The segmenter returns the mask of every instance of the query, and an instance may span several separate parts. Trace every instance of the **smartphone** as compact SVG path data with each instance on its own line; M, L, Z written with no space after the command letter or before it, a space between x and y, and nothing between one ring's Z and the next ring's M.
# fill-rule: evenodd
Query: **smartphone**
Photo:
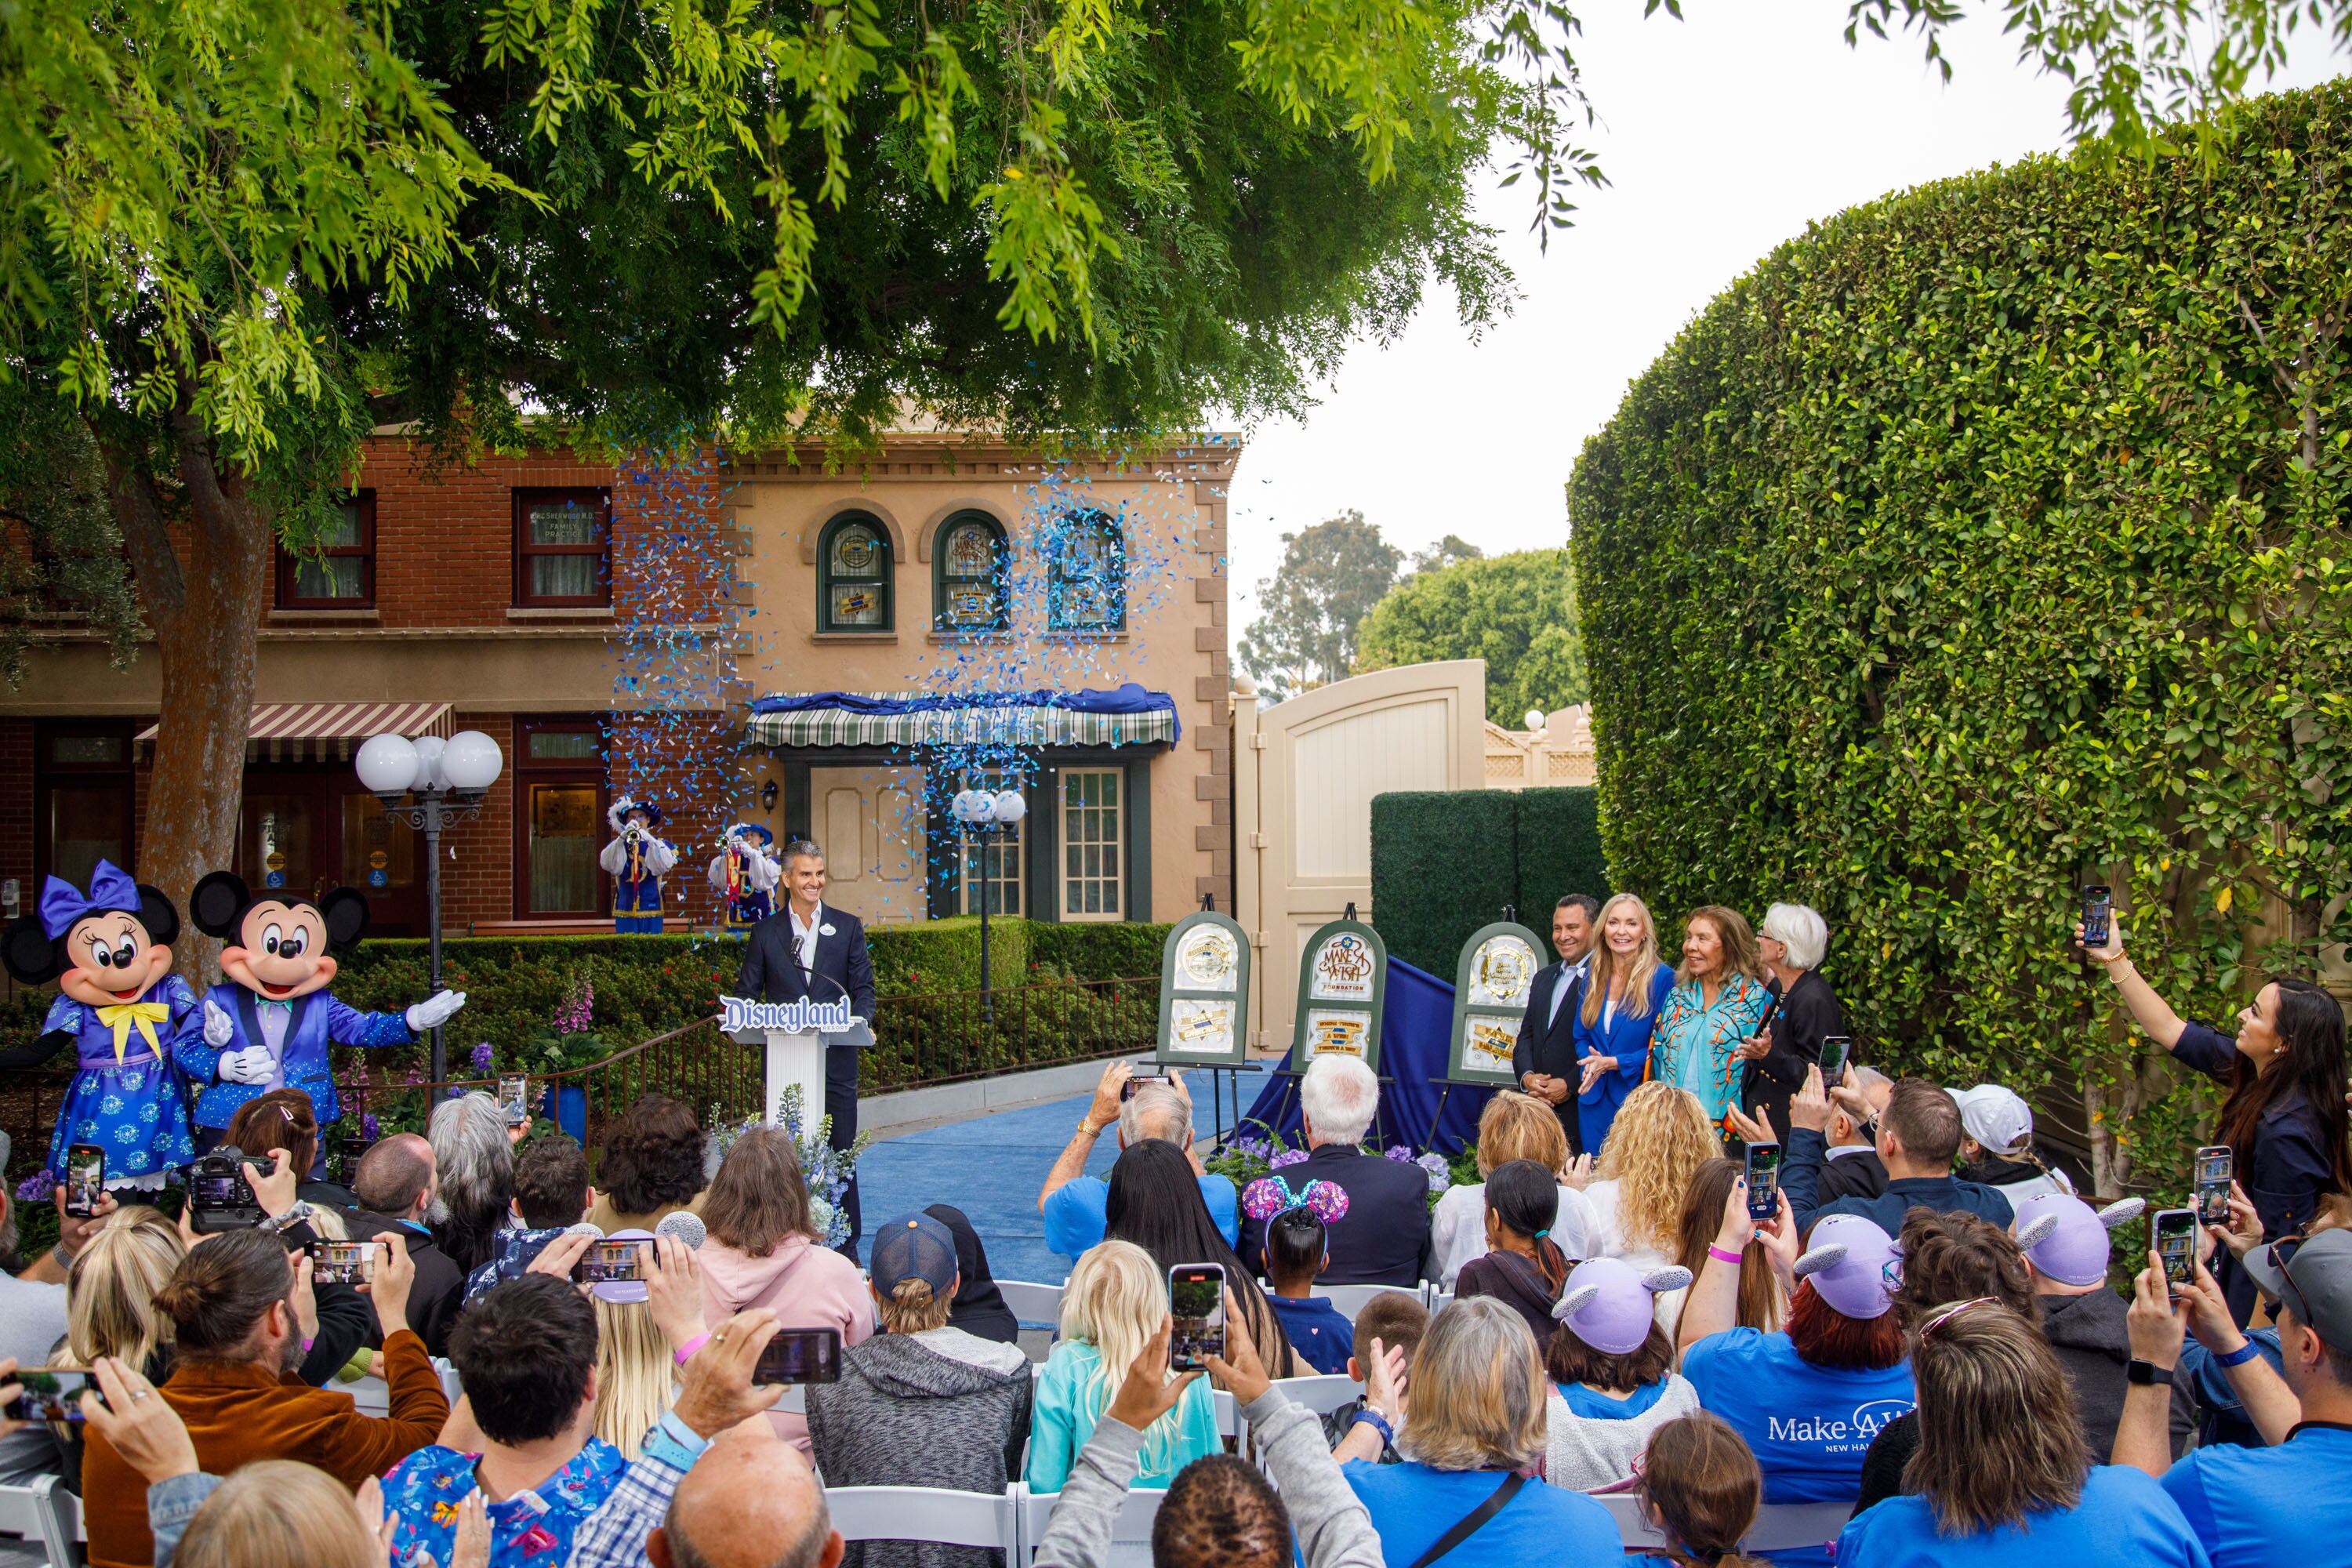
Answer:
M2087 949L2103 948L2110 939L2112 903L2111 889L2105 886L2091 886L2082 889L2082 922L2084 929L2083 946Z
M575 1282L593 1284L644 1280L646 1277L638 1248L651 1244L634 1240L592 1242L572 1269L572 1277Z
M1750 1218L1759 1222L1774 1218L1778 1213L1778 1173L1783 1150L1779 1142L1749 1142L1745 1145L1745 1174L1748 1185L1748 1211Z
M2158 1253L2168 1284L2176 1288L2193 1283L2196 1238L2200 1231L2196 1211L2187 1208L2160 1210L2150 1219L2153 1248Z
M1206 1368L1206 1356L1225 1354L1224 1268L1217 1263L1174 1265L1168 1273L1171 1320L1171 1364L1178 1372Z
M2228 1146L2201 1146L2195 1151L2195 1206L2202 1223L2227 1226L2230 1220L2229 1202L2233 1176L2233 1151Z
M81 1392L92 1383L88 1370L62 1368L24 1368L15 1375L24 1391L22 1396L8 1403L0 1414L15 1421L80 1422L84 1419L79 1402Z
M521 1126L528 1119L527 1097L528 1080L523 1076L500 1077L499 1083L499 1098L508 1126Z
M1823 1037L1820 1063L1825 1088L1841 1082L1851 1054L1852 1043L1850 1037L1831 1036Z
M762 1349L751 1376L755 1384L835 1384L839 1378L840 1336L838 1329L829 1328L781 1329Z
M1172 1081L1167 1075L1132 1075L1124 1082L1121 1097L1122 1100L1132 1098L1140 1087L1149 1084L1169 1085Z
M315 1240L306 1248L313 1262L313 1283L328 1282L356 1285L372 1282L380 1246L374 1241Z
M78 1143L69 1146L66 1165L65 1215L83 1218L92 1217L103 1195L105 1182L105 1150L100 1145Z

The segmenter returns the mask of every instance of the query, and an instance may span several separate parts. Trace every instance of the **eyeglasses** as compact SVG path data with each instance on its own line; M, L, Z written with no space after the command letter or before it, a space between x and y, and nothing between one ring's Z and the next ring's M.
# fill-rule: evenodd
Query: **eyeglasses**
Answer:
M2282 1303L2307 1326L2312 1321L2306 1300L2291 1276L2291 1262L2309 1238L2306 1234L2300 1232L2271 1243L2267 1249L2268 1260L2277 1269L2281 1287L2280 1297Z

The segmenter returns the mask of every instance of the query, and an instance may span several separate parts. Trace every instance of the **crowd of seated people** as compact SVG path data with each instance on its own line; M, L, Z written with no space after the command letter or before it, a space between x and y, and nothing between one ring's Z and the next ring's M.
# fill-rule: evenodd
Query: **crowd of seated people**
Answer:
M2028 1102L2003 1085L1942 1086L1850 1067L1827 1083L1798 1039L1720 1033L1706 1017L1759 986L1807 987L1806 1018L1828 1016L1802 912L1780 910L1758 940L1718 910L1655 1008L1678 1076L1702 1047L1771 1070L1709 1097L1654 1079L1614 1103L1596 1157L1574 1154L1554 1101L1504 1089L1480 1116L1478 1180L1433 1200L1420 1169L1365 1151L1381 1089L1359 1060L1323 1057L1300 1079L1306 1155L1243 1187L1202 1168L1181 1079L1124 1092L1127 1064L1113 1064L1039 1198L1050 1246L1072 1258L1055 1324L1024 1331L990 1271L985 1237L944 1203L875 1226L866 1269L824 1246L791 1139L755 1129L714 1161L690 1109L648 1095L611 1129L596 1171L572 1140L546 1131L519 1145L488 1096L458 1096L352 1162L347 1187L316 1179L319 1128L299 1089L257 1096L236 1129L261 1225L208 1236L118 1194L30 1262L16 1257L13 1199L0 1194L0 1384L43 1365L91 1369L79 1422L0 1423L0 1486L47 1473L79 1497L90 1564L471 1568L998 1568L1001 1548L925 1539L845 1541L826 1489L892 1487L1053 1499L1029 1544L1034 1564L1359 1568L1610 1563L1631 1550L1694 1567L2130 1563L2227 1568L2342 1561L2352 1504L2352 1181L2306 1145L2345 1136L2345 1020L2332 999L2286 982L2263 987L2234 1038L2173 1017L2111 943L2095 952L2158 1043L2230 1086L2216 1139L2238 1152L2239 1184L2177 1278L2141 1239L2149 1213L2183 1194L2089 1200L2035 1142ZM831 1330L839 1373L790 1399L760 1358L778 1332ZM1171 1270L1220 1269L1219 1338L1171 1316ZM1786 1139L1778 1191L1751 1194L1738 1144ZM365 1243L362 1279L320 1279L311 1242ZM634 1279L574 1279L598 1241L634 1246ZM1153 1494L1148 1542L1123 1523L1133 1491ZM1085 1155L1115 1125L1119 1153L1099 1179Z

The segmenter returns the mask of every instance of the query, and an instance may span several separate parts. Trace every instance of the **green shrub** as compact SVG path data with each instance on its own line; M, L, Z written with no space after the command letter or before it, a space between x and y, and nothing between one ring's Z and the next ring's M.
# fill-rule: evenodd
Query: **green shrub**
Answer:
M2083 1074L2101 1187L2179 1173L2209 1094L2178 1092L2123 1026L2114 989L2070 949L2079 883L2115 885L2140 969L2184 1012L2223 1020L2262 971L2315 968L2325 945L2345 940L2352 872L2352 552L2342 524L2352 500L2344 300L2352 295L2352 85L2245 102L2220 125L2214 157L2041 159L1920 187L1842 214L1777 250L1705 310L1642 377L1581 456L1570 484L1571 546L1592 683L1603 836L1613 877L1668 912L1705 902L1810 901L1835 931L1828 972L1873 1059L1958 1082L1994 1074L2021 1089Z
M1539 933L1549 937L1552 910L1559 898L1570 893L1584 893L1604 902L1612 891L1601 840L1597 790L1591 786L1532 788L1518 793L1517 823L1517 889L1516 901L1523 921Z
M1501 919L1504 906L1515 900L1519 879L1517 868L1517 796L1498 789L1444 792L1391 792L1373 797L1370 820L1373 921L1391 956L1452 983L1462 946L1480 927Z

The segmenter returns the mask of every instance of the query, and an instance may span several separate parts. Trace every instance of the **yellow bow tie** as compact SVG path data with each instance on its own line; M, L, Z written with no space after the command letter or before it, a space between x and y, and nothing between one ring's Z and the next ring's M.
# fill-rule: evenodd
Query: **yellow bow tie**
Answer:
M134 1025L152 1051L162 1055L154 1026L168 1021L171 1013L165 1003L143 1002L100 1006L96 1011L100 1022L113 1030L114 1052L120 1068L125 1056L129 1033Z

